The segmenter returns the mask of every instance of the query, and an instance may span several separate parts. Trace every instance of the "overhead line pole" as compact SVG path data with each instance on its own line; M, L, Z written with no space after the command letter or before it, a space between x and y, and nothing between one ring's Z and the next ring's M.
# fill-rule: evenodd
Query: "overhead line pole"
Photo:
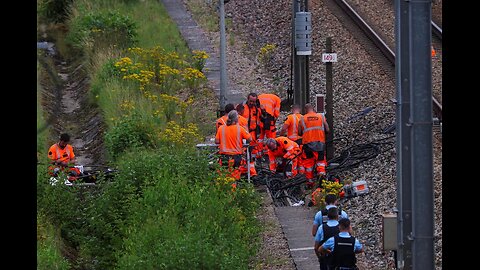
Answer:
M435 269L434 258L434 220L433 213L434 209L433 178L433 164L432 129L433 125L432 110L432 82L431 35L432 31L431 18L431 0L409 0L409 10L410 44L409 48L410 60L410 90L411 104L410 108L411 136L412 196L413 215L412 246L412 264L414 270L431 270Z
M220 26L220 85L219 104L220 108L219 109L220 115L223 115L224 109L226 104L227 86L226 58L226 48L225 25L225 17L224 4L224 0L219 0Z
M412 269L412 190L410 134L410 85L409 44L410 32L408 21L409 14L408 3L403 0L395 0L395 47L396 97L396 160L397 196L397 260L396 264L398 269Z

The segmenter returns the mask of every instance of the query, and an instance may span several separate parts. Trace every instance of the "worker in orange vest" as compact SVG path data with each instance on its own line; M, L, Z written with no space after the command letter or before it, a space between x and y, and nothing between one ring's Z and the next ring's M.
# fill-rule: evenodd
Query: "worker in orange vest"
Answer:
M60 171L64 171L67 167L69 174L69 180L75 180L75 177L82 174L78 168L74 167L75 163L75 156L73 148L69 143L70 139L70 135L67 133L62 133L60 136L59 141L50 147L48 153L48 157L52 166L49 167L50 175L57 176Z
M302 137L298 134L300 120L302 116L300 112L301 110L300 105L296 104L292 105L292 113L287 116L287 118L284 123L281 130L280 130L278 134L282 136L286 134L288 138L294 141L299 145L303 144L302 143Z
M220 165L228 167L228 171L232 174L231 175L234 179L239 180L241 176L241 172L239 168L242 160L242 156L244 152L243 145L243 140L244 138L248 144L251 140L251 135L243 128L238 124L238 114L236 110L233 110L229 112L227 121L225 125L221 125L218 130L216 134L215 140L216 144L219 144L219 151L220 157L219 161Z
M298 157L301 153L300 146L299 148L298 144L291 140L286 137L279 137L275 138L269 138L265 139L265 144L268 150L267 154L269 158L269 169L274 172L277 171L278 165L277 159L281 159L282 163L285 167L283 168L287 177L290 178L297 175Z
M233 110L234 110L234 104L230 103L225 105L224 114L223 116L216 120L216 131L218 131L218 129L221 125L225 125L227 121L228 117L228 113Z
M238 121L239 125L243 127L248 131L248 120L244 117L242 116L244 112L245 109L243 104L237 104L236 109L238 113ZM251 154L253 147L249 147L250 154L250 158L251 157L249 162L250 164L249 169L250 167L250 176L252 177L257 175L257 172L255 167L255 163L254 159ZM246 161L247 156L243 156L244 158L242 161L242 165L240 169L242 174L246 174L248 170L247 159Z
M280 113L281 99L277 95L273 94L259 94L258 98L260 102L260 107L262 112L261 117L261 125L260 123L261 131L259 138L260 149L263 149L262 145L262 141L266 138L276 138L276 119L279 117Z
M302 136L302 152L299 171L305 175L309 181L307 181L307 187L313 187L314 183L313 178L315 178L313 168L315 167L318 176L325 176L327 163L326 160L326 146L325 144L326 134L330 131L324 115L316 112L311 104L306 104L305 107L306 114L300 119L299 131Z
M244 117L247 119L248 132L249 132L252 138L252 141L249 148L251 156L251 162L255 162L256 158L261 156L261 151L259 155L259 145L258 141L261 131L260 121L261 111L260 106L260 102L256 93L253 92L248 94L247 99L243 104L244 108L242 115Z
M248 120L243 115L245 109L243 105L244 104L237 104L235 108L236 111L237 109L238 115L238 122L240 126L244 127L247 131L248 133Z

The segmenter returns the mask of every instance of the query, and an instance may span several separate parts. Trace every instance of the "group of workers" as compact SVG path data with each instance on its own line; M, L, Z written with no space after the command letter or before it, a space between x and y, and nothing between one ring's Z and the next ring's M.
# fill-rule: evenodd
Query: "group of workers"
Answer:
M291 113L287 117L281 129L277 133L276 122L280 115L281 98L274 94L262 94L250 93L245 102L235 105L230 103L225 106L225 114L216 121L217 130L215 140L219 146L220 164L228 167L231 172L231 176L238 180L244 174L249 172L252 177L257 175L256 160L265 160L268 156L269 170L276 172L283 172L288 179L302 173L307 177L307 187L313 187L317 178L325 175L327 166L325 148L326 134L330 131L325 116L321 113L317 113L311 104L305 104L305 114L301 115L301 107L293 104ZM250 156L246 158L243 140L249 144L248 148Z
M246 101L240 104L226 104L225 109L225 114L216 121L217 130L215 140L219 148L219 164L227 167L232 177L237 180L250 169L250 176L257 175L255 161L268 157L269 169L275 172L283 172L286 178L290 178L302 173L307 179L306 186L312 188L315 184L315 179L326 175L326 135L330 130L325 117L322 113L317 113L311 104L306 104L304 109L306 113L302 116L300 105L293 105L291 113L287 117L281 129L277 132L276 122L280 114L281 99L273 94L263 94L249 93ZM352 236L353 232L347 214L336 206L337 202L337 196L329 193L325 197L326 207L316 214L313 223L312 234L315 238L314 250L319 259L320 269L326 270L335 269L357 269L355 254L363 252L363 248L358 239ZM244 143L248 144L249 156L245 155Z

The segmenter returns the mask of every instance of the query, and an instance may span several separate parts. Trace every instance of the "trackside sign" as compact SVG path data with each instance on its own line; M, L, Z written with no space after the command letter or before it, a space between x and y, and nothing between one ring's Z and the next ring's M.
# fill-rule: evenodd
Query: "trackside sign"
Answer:
M323 53L322 56L322 62L337 62L337 54L335 53Z

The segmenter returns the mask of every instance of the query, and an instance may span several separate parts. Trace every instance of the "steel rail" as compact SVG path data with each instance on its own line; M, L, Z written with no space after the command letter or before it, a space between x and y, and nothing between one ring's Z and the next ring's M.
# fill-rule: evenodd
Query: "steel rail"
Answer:
M394 67L395 63L395 54L376 32L368 24L345 0L333 0L354 22L366 35L377 47L382 53L390 62ZM442 106L434 96L432 96L432 103L434 116L438 118L440 122L442 120ZM434 25L436 26L431 28L437 30L431 30L435 33L439 29L441 37L441 30L432 20L432 26Z

